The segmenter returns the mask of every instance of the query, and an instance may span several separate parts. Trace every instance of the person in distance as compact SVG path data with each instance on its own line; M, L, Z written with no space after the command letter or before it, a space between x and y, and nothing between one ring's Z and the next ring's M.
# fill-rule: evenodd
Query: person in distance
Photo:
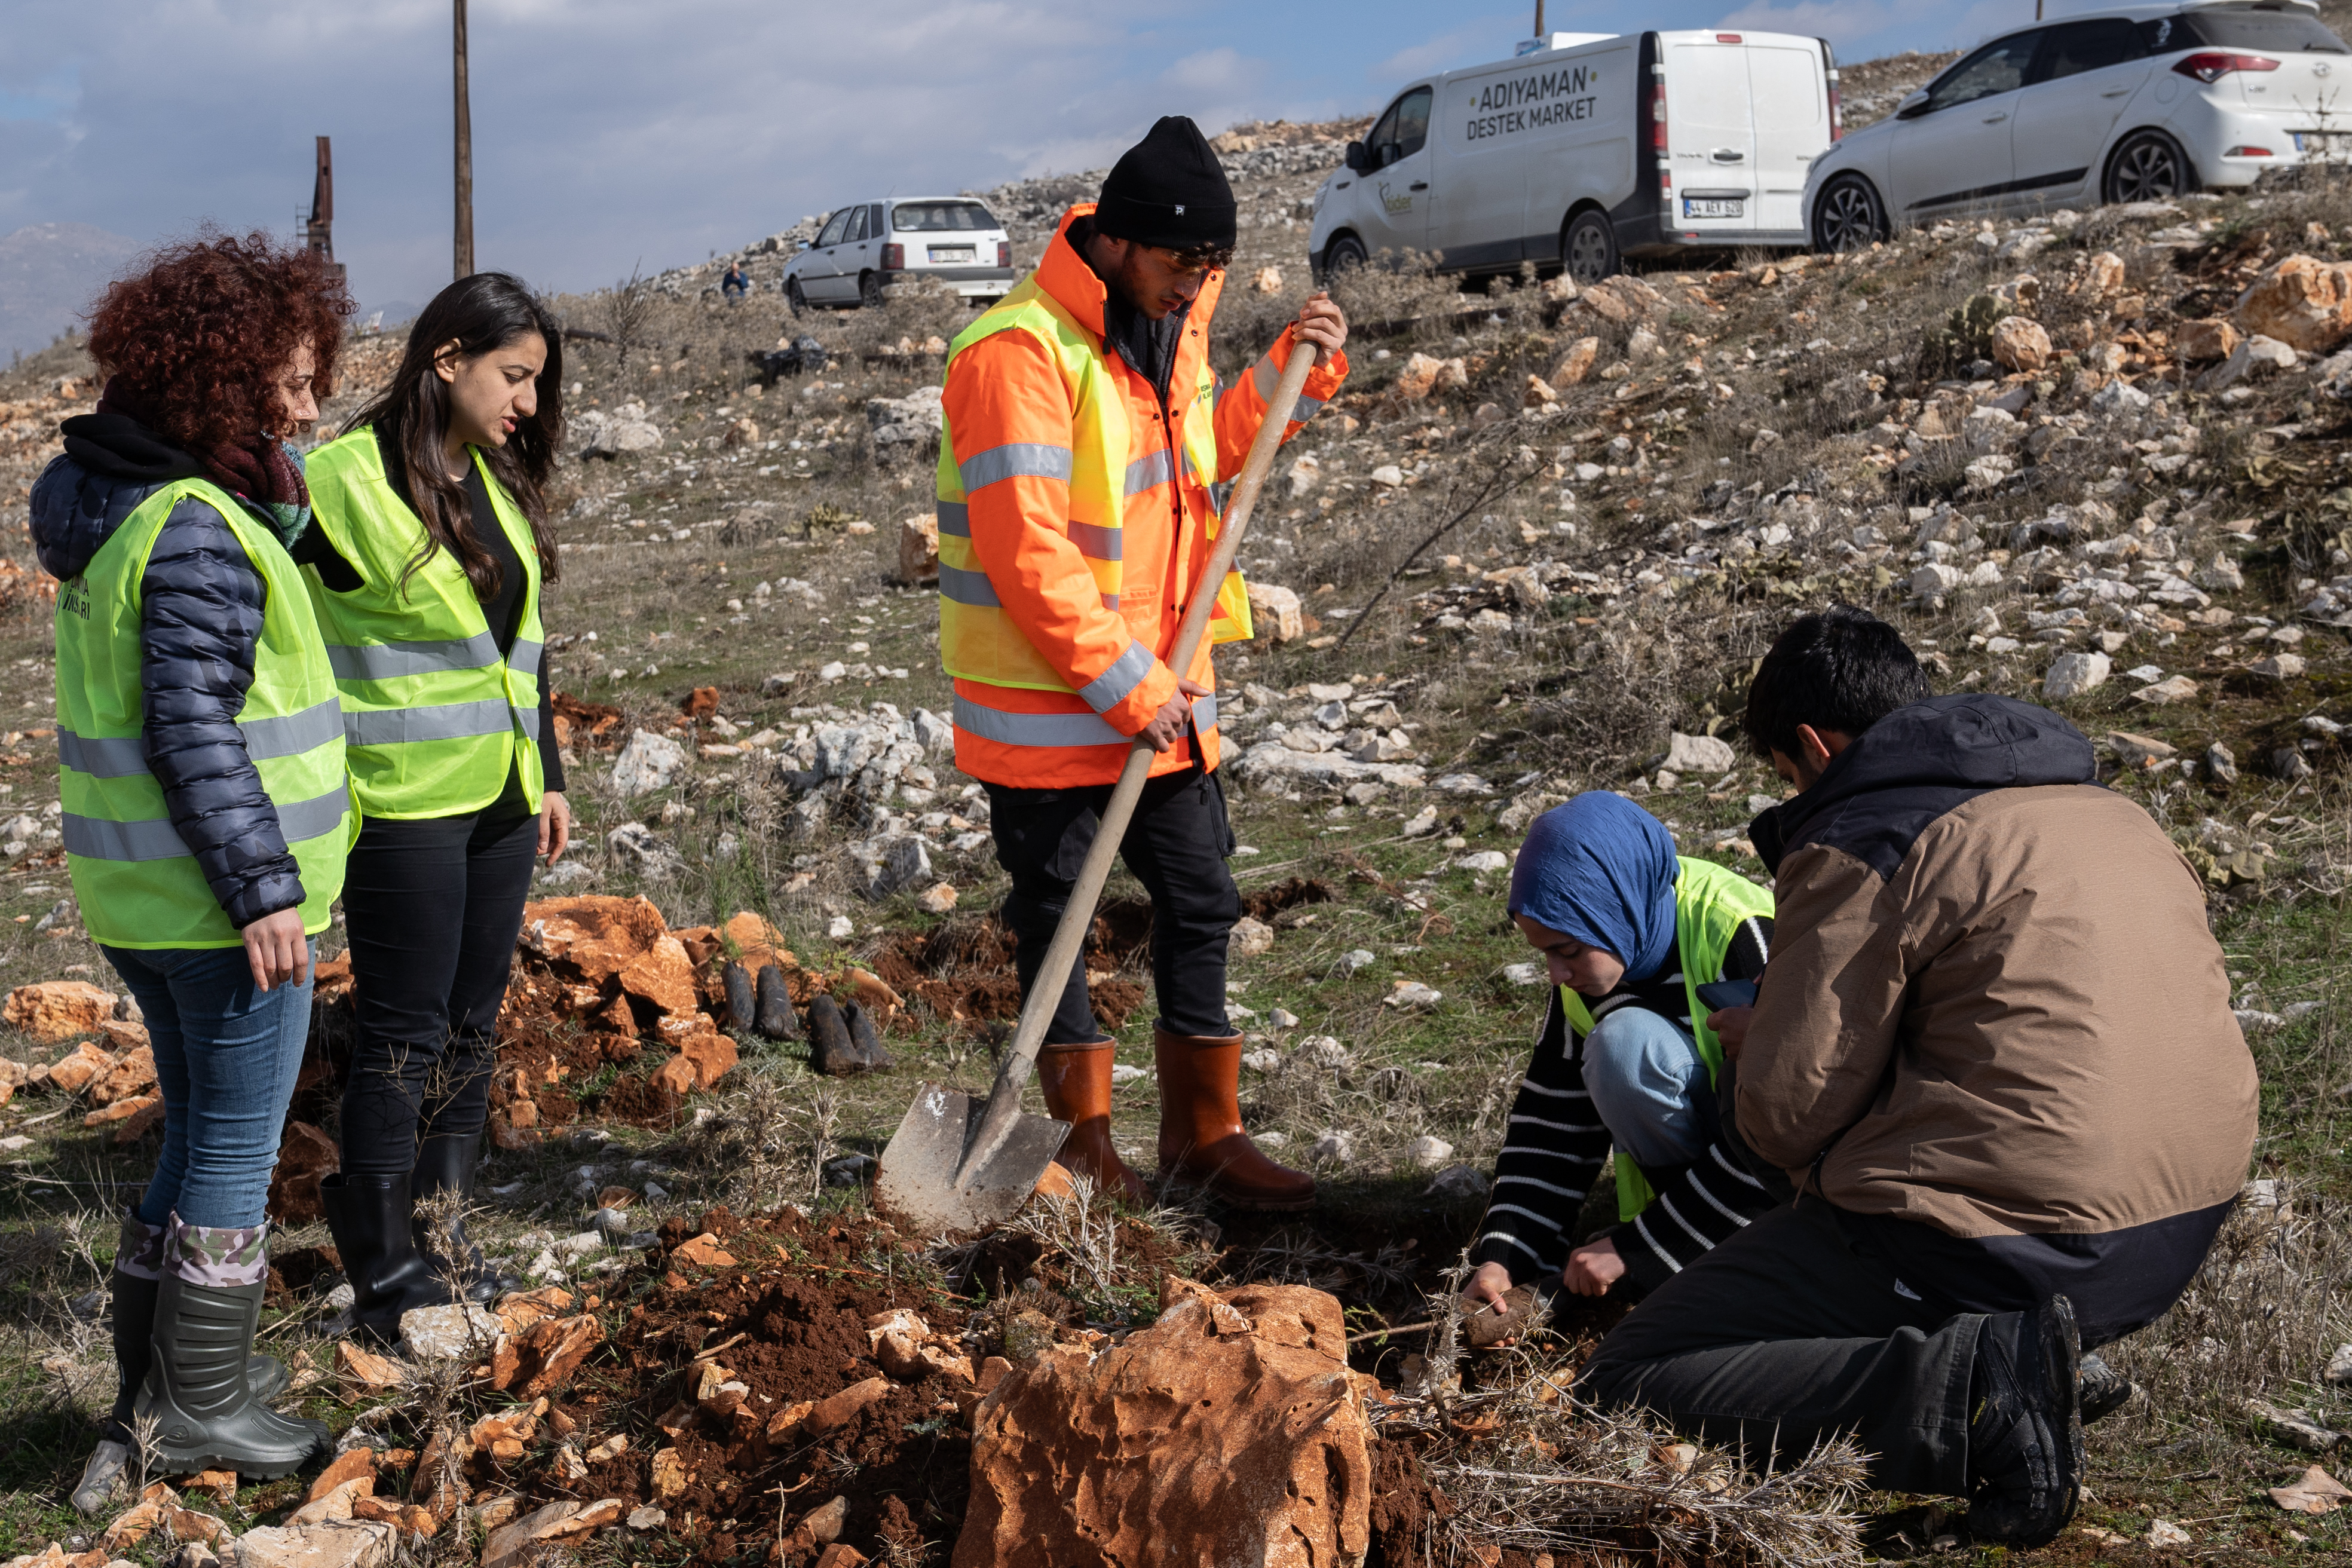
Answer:
M1752 1011L1716 1021L1738 1066L1730 1119L1748 1148L1785 1173L1798 1194L1678 1273L1607 1336L1579 1378L1580 1394L1603 1405L1642 1406L1707 1439L1790 1458L1834 1432L1856 1436L1883 1489L1967 1496L1977 1541L2045 1544L2073 1518L2084 1473L2082 1420L2129 1394L2120 1379L2086 1382L2086 1355L2167 1311L2196 1274L2244 1178L2255 1135L2257 1074L2236 1022L2200 877L2139 805L2099 785L2087 739L2050 710L2000 695L1930 696L1916 658L1890 626L1843 606L1799 619L1778 640L1752 684L1742 726L1798 795L1756 818L1750 838L1777 883L1775 950Z
M1677 857L1672 837L1654 815L1617 793L1584 793L1537 818L1517 857L1508 910L1528 943L1543 955L1555 991L1528 1071L1512 1108L1465 1300L1474 1308L1498 1304L1514 1282L1534 1281L1547 1296L1555 1279L1577 1294L1647 1293L1774 1205L1780 1196L1726 1141L1720 1111L1726 1062L1698 987L1716 981L1753 980L1764 972L1772 940L1772 897L1737 873L1706 861ZM1618 1226L1571 1250L1572 1227L1614 1144Z
M481 1154L495 1035L536 855L560 858L572 825L552 727L540 595L559 564L546 488L562 437L560 327L518 279L480 272L445 288L418 316L393 381L310 459L319 527L300 558L342 698L354 790L366 821L352 851L344 898L359 1030L341 1107L341 1170L322 1183L324 1207L355 1297L352 1321L366 1335L393 1341L403 1311L463 1296L483 1303L521 1281L494 1273L458 1222L442 1256L420 1207L438 1194L469 1200Z
M164 1109L162 1153L142 1198L126 1215L110 1283L119 1392L72 1500L86 1514L103 1509L131 1456L139 1425L153 1422L144 1464L159 1476L223 1467L257 1479L286 1475L332 1447L327 1428L268 1408L289 1381L282 1364L252 1350L265 1289L267 1193L310 1026L313 937L328 925L355 821L346 783L343 734L328 654L289 551L313 525L301 457L289 443L331 390L350 300L318 258L257 234L174 244L106 291L90 320L89 352L107 378L96 412L63 422L64 453L47 467L31 493L31 530L42 566L58 578L56 694L64 847L84 923L142 1011Z

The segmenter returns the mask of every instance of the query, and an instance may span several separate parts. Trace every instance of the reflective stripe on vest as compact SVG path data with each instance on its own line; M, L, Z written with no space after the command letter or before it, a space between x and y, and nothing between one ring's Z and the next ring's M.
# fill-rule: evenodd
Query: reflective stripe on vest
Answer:
M1696 986L1717 979L1738 925L1746 919L1772 916L1775 903L1769 891L1712 862L1679 856L1676 887L1676 957L1681 967L1696 1048L1714 1084L1719 1077L1723 1058L1720 1042L1706 1023L1707 1012L1698 998ZM1656 1194L1638 1163L1620 1150L1615 1156L1620 1220L1629 1223L1648 1207ZM1596 1024L1581 995L1565 985L1558 989L1568 1020L1580 1037L1589 1035Z
M993 685L1052 691L1072 690L1007 616L971 543L968 497L989 485L1023 477L1057 479L1068 486L1068 510L1063 531L1093 573L1104 607L1118 610L1121 601L1125 505L1184 473L1206 484L1215 479L1214 378L1203 363L1194 388L1171 388L1169 405L1179 412L1180 458L1163 447L1129 458L1134 433L1101 343L1031 276L956 336L948 361L1001 331L1026 331L1053 354L1073 399L1071 446L1010 442L957 459L952 429L944 431L937 473L941 663L950 675ZM1222 643L1251 636L1246 588L1236 570L1220 585L1210 640ZM1115 671L1106 671L1079 694L1100 711L1118 700L1097 703L1095 695ZM1209 529L1213 538L1218 513L1213 505Z
M307 468L318 525L359 575L362 585L347 593L328 588L314 569L304 574L341 694L354 794L367 815L398 818L442 816L479 809L499 798L511 773L520 772L528 805L536 811L541 788L539 741L540 685L545 635L540 620L541 564L530 528L478 450L471 453L497 518L525 574L522 613L509 653L502 659L478 598L455 554L440 549L410 570L425 537L421 521L391 487L373 429L362 428L312 452Z
M157 489L110 535L80 575L59 588L56 617L61 837L86 928L102 944L132 948L236 947L241 940L173 823L163 785L149 766L143 719L142 583L149 558L174 507L192 500L217 510L263 585L263 616L236 729L300 878L304 930L322 931L342 885L345 853L358 826L345 776L346 749L334 677L300 574L273 533L206 480L184 479Z
M980 738L1008 745L1049 748L1065 748L1103 745L1131 746L1132 738L1121 734L1100 718L1091 714L1021 712L991 708L959 694L954 698L952 714L954 726ZM1215 697L1204 696L1192 700L1194 728L1205 731L1217 724Z

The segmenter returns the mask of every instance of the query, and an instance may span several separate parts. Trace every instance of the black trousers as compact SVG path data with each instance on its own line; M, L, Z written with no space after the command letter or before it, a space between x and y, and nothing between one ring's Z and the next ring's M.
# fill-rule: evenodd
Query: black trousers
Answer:
M1793 1460L1830 1434L1849 1431L1872 1456L1870 1479L1877 1489L1964 1496L1969 1489L1967 1426L1977 1342L1988 1316L2029 1310L2053 1292L2069 1295L2092 1349L2148 1322L2170 1306L2193 1278L2229 1205L2095 1238L2053 1238L2046 1268L2007 1237L1971 1271L1954 1268L1962 1249L1983 1247L1909 1221L1862 1219L1809 1195L1759 1217L1657 1289L1605 1338L1578 1379L1579 1393L1602 1405L1647 1408L1685 1433L1744 1449L1759 1466L1769 1454ZM1950 1280L1957 1301L1937 1286Z
M1235 846L1219 776L1196 766L1149 780L1120 847L1121 858L1148 891L1153 907L1153 966L1160 1025L1172 1034L1202 1037L1229 1036L1224 991L1228 936L1241 911L1240 897L1226 863ZM1013 883L1003 912L1017 941L1016 972L1026 998L1096 834L1112 786L1055 790L1025 789L987 784L997 856ZM1045 1037L1048 1043L1076 1043L1102 1037L1092 1013L1082 956L1071 973Z
M538 816L529 810L518 782L511 782L504 796L478 814L428 819L366 821L349 857L343 894L357 1006L358 1037L341 1106L341 1169L356 1175L406 1175L426 1139L462 1140L468 1156L478 1152L495 1057L495 1028L509 978L537 848Z

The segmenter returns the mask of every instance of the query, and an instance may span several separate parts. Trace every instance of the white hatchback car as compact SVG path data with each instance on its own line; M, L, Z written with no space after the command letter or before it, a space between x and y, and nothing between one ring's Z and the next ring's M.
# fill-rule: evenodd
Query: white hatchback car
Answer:
M1863 247L1897 227L1967 213L2168 198L2201 187L2248 186L2266 169L2352 153L2352 63L2346 44L2319 19L2315 0L2176 0L2172 5L2125 6L2018 29L1973 49L1879 122L1848 134L1811 164L1803 205L1817 250Z
M783 288L794 315L816 307L846 308L880 305L883 287L909 277L927 276L946 283L968 301L985 305L1009 293L1019 275L1012 264L1009 235L982 202L961 196L888 200L856 204L834 211L808 248L791 258L783 271Z

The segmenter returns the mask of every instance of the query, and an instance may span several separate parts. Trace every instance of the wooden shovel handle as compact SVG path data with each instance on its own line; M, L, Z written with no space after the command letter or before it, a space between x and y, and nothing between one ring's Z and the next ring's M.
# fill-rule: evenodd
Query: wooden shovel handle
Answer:
M993 1154L1018 1117L1020 1099L1093 919L1098 900L1157 752L1140 735L1131 747L1048 949L1024 1002L1013 1045L1001 1062L988 1100L958 1170L958 1181ZM1187 676L1208 629L1217 599L1318 351L1308 342L1294 340L1292 352L1245 460L1203 572L1195 582L1174 648L1165 661L1180 677Z

